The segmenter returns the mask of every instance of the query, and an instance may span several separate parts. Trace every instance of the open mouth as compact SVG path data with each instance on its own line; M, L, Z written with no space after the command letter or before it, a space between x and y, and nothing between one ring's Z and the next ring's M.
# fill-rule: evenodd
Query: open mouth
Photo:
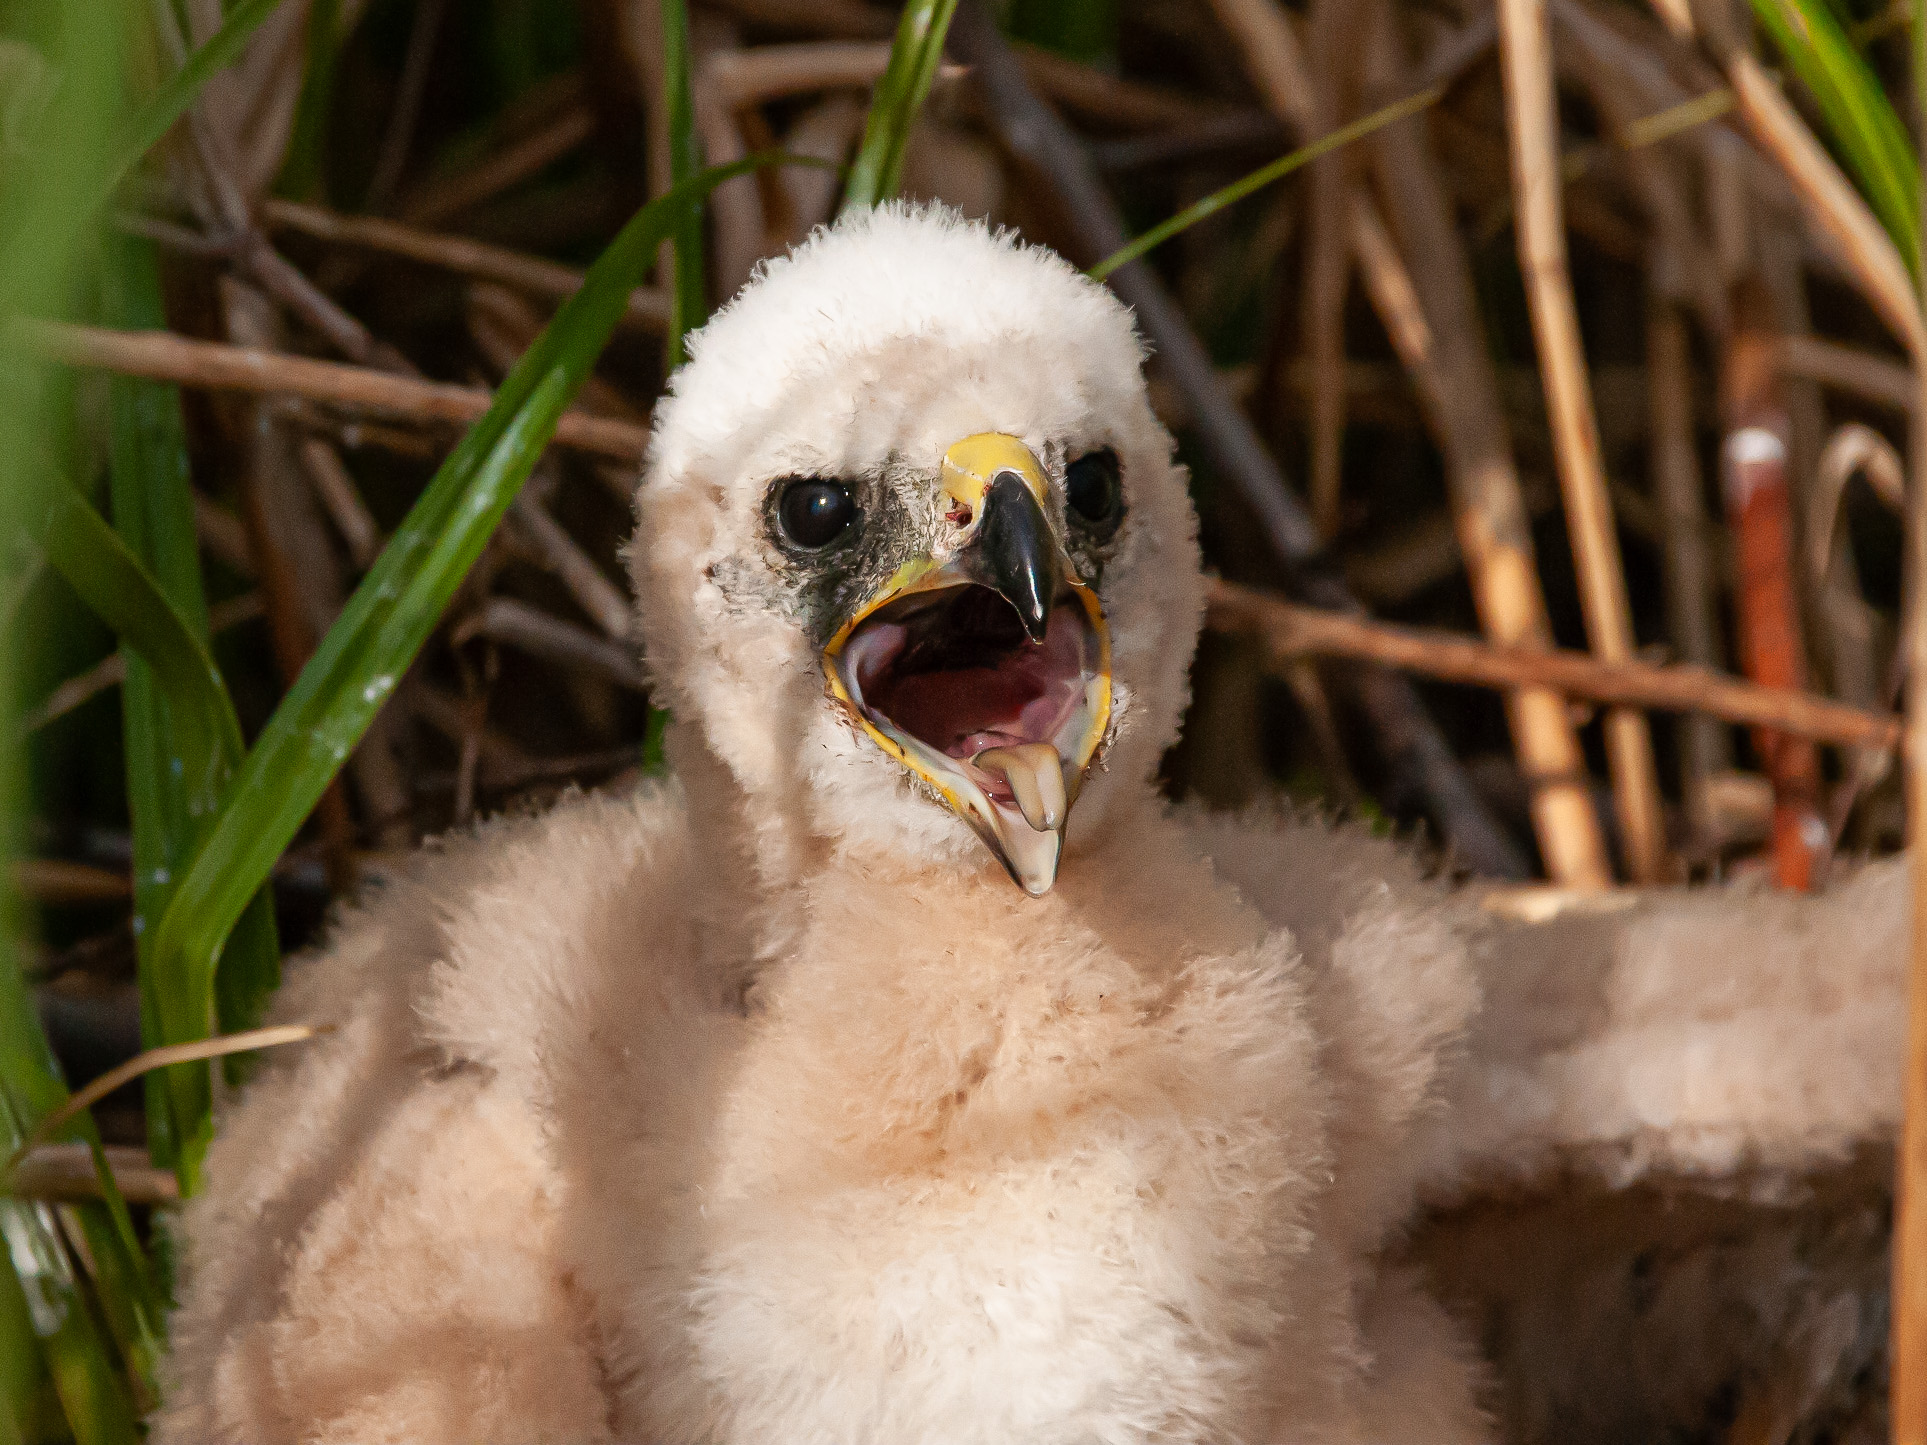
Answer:
M1109 721L1110 697L1108 634L1096 598L1085 588L1067 585L1055 600L1042 641L1032 641L1012 603L990 587L967 581L948 581L899 593L861 617L825 654L838 691L864 728L943 794L997 852L1021 887L1038 895L1053 881L1068 809Z

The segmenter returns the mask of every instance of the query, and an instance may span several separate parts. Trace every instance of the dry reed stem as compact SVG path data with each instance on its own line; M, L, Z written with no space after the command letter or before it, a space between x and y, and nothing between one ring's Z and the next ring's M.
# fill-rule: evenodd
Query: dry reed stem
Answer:
M238 407L242 513L266 611L272 648L285 686L293 685L338 613L344 597L342 582L310 489L300 479L293 431L256 400ZM278 350L285 342L280 319L268 294L232 275L220 277L218 287L228 338L250 349ZM352 885L355 827L339 778L325 790L313 812L324 841L331 886L339 893Z
M570 667L585 668L629 690L647 694L650 685L631 649L517 600L493 596L461 621L450 636L457 645L479 636Z
M1125 79L1037 47L1016 43L1011 47L1031 85L1056 104L1078 113L1084 119L1107 127L1140 131L1173 129L1227 113L1227 106L1201 101L1184 93Z
M525 493L510 507L513 523L535 557L560 580L579 606L591 617L608 637L619 641L630 637L635 613L625 592L605 576L599 567L539 502Z
M76 1202L102 1197L92 1150L85 1144L41 1145L21 1160L7 1180L7 1192L14 1197L47 1201ZM171 1171L151 1165L144 1149L108 1145L103 1151L118 1190L127 1203L148 1206L177 1204L180 1198L177 1178Z
M357 569L364 571L371 567L381 548L380 531L361 498L355 483L335 448L320 438L308 437L299 444L298 452L305 472L347 549L351 560Z
M572 104L533 133L513 143L463 173L423 187L404 209L405 220L417 226L429 226L470 209L532 178L588 142L596 130L596 116L586 104Z
M1345 306L1350 282L1349 203L1351 159L1342 151L1322 158L1314 164L1301 317L1310 384L1311 439L1308 490L1314 524L1328 541L1339 531L1343 436L1345 425L1344 349ZM1313 132L1322 135L1335 129L1351 115L1359 57L1355 38L1356 0L1313 0L1309 16L1316 72L1324 79L1314 98Z
M315 1025L282 1025L150 1049L99 1076L42 1118L0 1169L0 1186L4 1185L25 1158L71 1120L124 1085L156 1069L284 1046L334 1032L334 1024Z
M1739 110L1755 140L1781 166L1821 231L1831 240L1871 306L1915 358L1927 353L1927 331L1906 265L1881 225L1754 56L1737 47L1724 58L1725 69L1739 102Z
M62 682L38 705L24 712L17 721L15 735L19 739L45 726L103 692L121 684L125 678L125 654L116 650L91 668ZM249 592L211 605L209 609L209 636L218 636L237 625L265 615L259 592Z
M1869 402L1903 412L1911 411L1919 401L1919 388L1913 369L1908 364L1840 343L1808 335L1781 336L1778 346L1780 368L1785 372L1852 395Z
M1550 645L1551 634L1531 549L1530 530L1479 325L1469 269L1451 210L1424 154L1423 121L1415 118L1384 130L1373 141L1389 197L1408 231L1405 250L1425 272L1425 300L1371 198L1355 187L1349 203L1350 239L1368 294L1418 392L1446 459L1460 544L1485 629L1502 645ZM1549 874L1564 885L1586 888L1609 887L1612 874L1584 775L1584 759L1563 698L1535 689L1511 700L1509 712L1522 772L1532 785L1534 827ZM1273 0L1213 0L1218 17L1241 47L1248 71L1268 107L1304 141L1316 127L1315 87L1290 21ZM1387 93L1405 83L1395 38L1381 13L1371 30L1369 84ZM1446 42L1454 63L1488 41L1490 32L1475 22L1461 46Z
M1480 316L1471 270L1447 194L1432 160L1423 121L1415 119L1383 131L1373 146L1382 186L1413 270L1408 274L1400 258L1379 259L1372 222L1357 228L1367 281L1382 318L1401 315L1400 284L1417 286L1411 304L1429 315L1423 331L1407 323L1388 328L1418 392L1445 460L1456 533L1484 632L1500 646L1542 650L1552 645L1552 632L1533 552L1530 521ZM1508 698L1508 715L1522 774L1531 783L1533 825L1550 878L1566 887L1605 888L1613 882L1606 846L1585 778L1585 760L1566 701L1557 694L1537 687ZM1401 84L1397 39L1382 9L1370 45L1374 89Z
M484 414L494 398L487 390L427 381L265 350L189 339L168 332L122 332L102 328L20 319L7 324L6 333L48 361L67 366L104 370L192 387L294 397L429 423L463 426ZM554 437L559 444L631 464L639 463L648 439L646 427L572 410L563 414Z
M1538 651L1501 648L1449 632L1397 626L1352 615L1299 606L1277 597L1219 581L1209 591L1208 625L1216 631L1259 636L1275 667L1302 656L1331 656L1367 660L1442 680L1498 689L1538 686L1603 705L1712 715L1734 724L1772 728L1786 734L1847 747L1894 749L1902 740L1901 718L1856 708L1814 693L1765 687L1694 665L1662 665L1633 661L1610 664L1590 654L1564 650Z
M1654 492L1665 526L1665 561L1669 634L1682 657L1690 664L1711 668L1723 657L1715 574L1707 543L1707 516L1692 413L1692 378L1686 324L1675 303L1656 297L1649 307L1647 327L1647 368L1652 437L1650 455ZM1696 832L1706 834L1708 821L1705 788L1709 779L1731 766L1731 749L1725 729L1705 714L1685 717L1680 736L1686 810Z
M1613 70L1610 42L1600 34L1609 28L1576 3L1555 1L1561 52L1571 58L1566 68L1572 80L1582 86L1620 148L1613 159L1623 168L1654 232L1648 268L1650 285L1691 300L1708 335L1722 335L1726 322L1725 282L1716 260L1702 240L1690 199L1666 156L1630 139L1637 125L1653 117L1641 114L1640 101Z
M1844 489L1853 476L1861 476L1884 505L1904 519L1906 507L1906 470L1903 458L1884 436L1863 424L1850 423L1837 429L1830 437L1817 464L1815 482L1810 504L1808 541L1811 564L1816 575L1824 575L1832 561L1834 541Z
M1799 689L1807 686L1807 668L1796 593L1791 484L1791 421L1775 368L1770 295L1756 275L1735 287L1734 328L1725 350L1721 378L1726 429L1721 458L1722 493L1736 556L1735 610L1744 672L1762 685ZM1820 781L1818 756L1809 742L1761 730L1755 744L1775 793L1771 840L1776 879L1782 888L1804 890L1812 886L1831 842L1818 815Z
M518 290L560 300L576 293L583 280L581 272L555 262L462 237L439 233L379 217L342 215L317 206L270 198L261 209L262 222L272 228L290 230L330 244L366 248L508 286ZM633 291L624 317L627 323L659 334L668 324L669 302L666 293L652 286Z
M1500 42L1517 212L1518 247L1539 354L1584 614L1593 650L1606 662L1626 662L1635 653L1631 617L1567 263L1554 81L1544 0L1498 0ZM1648 722L1635 711L1615 708L1604 719L1607 751L1628 870L1636 883L1658 882L1666 870L1665 824Z

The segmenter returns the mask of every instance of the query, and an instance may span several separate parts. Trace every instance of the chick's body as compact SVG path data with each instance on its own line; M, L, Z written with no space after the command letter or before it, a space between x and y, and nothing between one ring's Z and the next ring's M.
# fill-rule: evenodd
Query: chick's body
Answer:
M1381 1097L1346 1116L1314 1035L1348 992L1221 884L1184 826L1154 819L1130 858L1104 858L1125 900L1067 882L1044 900L1025 900L992 865L929 888L887 873L828 873L759 906L691 834L680 788L650 788L631 798L585 799L451 846L390 886L281 1006L286 1013L349 1020L334 1042L258 1083L209 1158L215 1188L190 1213L194 1279L176 1329L179 1372L160 1440L850 1442L1345 1440L1398 1401L1401 1379L1427 1377L1423 1408L1478 1439L1465 1373L1431 1305L1371 1275L1369 1214L1330 1188L1346 1139L1382 1141L1398 1107ZM1359 1300L1426 1344L1375 1374L1357 1321ZM1356 892L1358 927L1398 925L1406 916L1382 888ZM1450 975L1452 941L1414 922L1415 955ZM781 962L750 968L770 904L785 936Z

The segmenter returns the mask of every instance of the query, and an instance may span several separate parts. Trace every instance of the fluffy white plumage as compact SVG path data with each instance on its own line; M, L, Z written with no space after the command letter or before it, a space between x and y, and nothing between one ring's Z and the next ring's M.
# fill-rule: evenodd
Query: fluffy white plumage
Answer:
M1870 1015L1897 997L1885 943L1831 937L1824 905L1780 904L1806 931L1717 965L1717 905L1657 903L1576 923L1553 949L1425 886L1388 844L1278 816L1215 821L1167 811L1150 777L1179 720L1202 588L1185 481L1147 404L1128 313L1058 259L940 213L891 206L811 240L712 321L660 410L633 560L652 670L673 708L675 780L445 841L337 926L329 950L295 968L279 1016L338 1023L335 1036L268 1070L227 1117L184 1225L187 1273L161 1444L286 1441L865 1445L1402 1440L1451 1445L1488 1438L1471 1349L1410 1271L1386 1264L1419 1204L1571 1171L1723 1170L1737 1157L1790 1175L1891 1129L1897 1040ZM770 484L786 475L868 477L929 528L936 463L956 439L988 431L1020 438L1049 471L1055 529L1066 458L1106 445L1121 457L1128 512L1098 584L1113 639L1116 704L1108 746L1076 805L1057 888L1037 899L1015 889L973 830L833 706L794 567L768 531ZM1800 1093L1828 1070L1798 1031L1829 1020L1872 1061L1851 1086ZM1769 1058L1793 1085L1768 1108L1715 1082L1725 1061ZM1891 880L1873 876L1839 907L1896 915Z

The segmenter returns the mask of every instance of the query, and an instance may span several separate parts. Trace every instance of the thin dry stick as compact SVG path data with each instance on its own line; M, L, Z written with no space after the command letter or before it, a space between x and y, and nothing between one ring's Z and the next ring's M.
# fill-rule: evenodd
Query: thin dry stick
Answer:
M1534 558L1528 505L1515 465L1506 419L1482 324L1470 266L1445 189L1432 158L1423 121L1417 119L1382 131L1373 148L1383 189L1412 267L1409 283L1399 257L1380 257L1380 232L1359 201L1360 222L1355 230L1368 286L1417 389L1445 460L1459 545L1485 633L1500 646L1544 649L1552 646L1552 632ZM1534 827L1550 878L1566 887L1603 888L1612 884L1611 867L1587 780L1584 757L1566 701L1555 692L1532 688L1508 699L1508 715L1522 772L1531 785ZM1370 46L1375 87L1401 84L1396 38L1382 9ZM1418 295L1402 294L1404 284L1417 285Z
M1862 476L1882 503L1904 519L1906 507L1905 464L1897 450L1879 433L1859 423L1850 423L1837 429L1830 437L1819 458L1811 504L1808 543L1814 574L1823 576L1832 562L1835 534L1845 485L1856 475Z
M271 198L262 206L262 221L271 228L289 230L332 244L365 248L506 285L515 289L560 300L576 293L582 282L582 273L559 263L481 242L376 217L343 215L315 206ZM664 291L644 286L632 292L625 317L628 323L658 334L667 324L669 301Z
M1208 623L1213 630L1261 637L1275 666L1302 656L1334 656L1368 660L1448 681L1499 689L1540 686L1600 704L1712 715L1737 724L1771 728L1786 734L1843 746L1892 749L1901 743L1902 719L1852 707L1817 694L1765 687L1694 665L1659 665L1640 662L1607 663L1589 654L1563 650L1541 652L1493 647L1478 640L1436 630L1400 627L1352 615L1310 608L1220 581L1210 589Z
M1785 373L1810 380L1829 388L1853 394L1863 400L1902 411L1912 411L1919 399L1919 386L1909 365L1846 345L1802 334L1781 337L1779 344L1779 364Z
M147 1050L89 1083L40 1120L0 1170L0 1182L10 1177L28 1153L42 1144L74 1118L122 1086L159 1068L204 1061L301 1042L335 1031L332 1024L314 1025L283 1025Z
M648 681L628 647L604 638L529 605L510 598L492 597L458 625L451 636L458 645L477 636L570 666L586 668L630 690L647 693Z
M99 694L121 684L125 677L125 654L117 651L86 671L68 679L55 688L42 703L21 715L16 726L16 737L24 737L72 711ZM209 634L217 636L242 622L263 616L262 600L258 592L251 592L214 604L209 610Z
M535 558L556 575L574 599L608 636L619 641L629 637L634 613L626 594L610 580L545 507L526 493L511 506L511 519Z
M1226 112L1223 107L1179 92L1132 81L1040 48L1019 43L1011 48L1030 84L1053 102L1106 127L1145 131L1171 129Z
M1327 540L1338 534L1345 411L1344 364L1344 310L1350 276L1348 209L1350 155L1344 152L1322 157L1313 167L1309 242L1306 253L1302 321L1310 384L1311 434L1309 489L1313 521ZM1323 135L1347 119L1353 87L1345 82L1357 74L1358 48L1352 35L1355 0L1313 0L1310 17L1317 68L1325 81L1318 94L1313 129Z
M1587 629L1595 652L1607 662L1627 662L1635 652L1630 612L1567 265L1555 95L1544 0L1499 0L1500 40L1518 218L1517 239L1538 348ZM1666 868L1665 823L1647 720L1636 712L1617 708L1605 718L1607 752L1629 871L1638 883L1659 882Z
M404 210L405 219L419 226L431 225L480 204L532 178L586 143L595 133L596 117L586 104L573 104L532 134L502 150L474 168L438 184L426 186Z
M299 453L304 469L342 539L355 566L364 571L371 567L381 548L380 530L363 502L353 479L335 448L320 438L310 437L300 443Z
M30 348L44 360L68 366L99 369L194 387L296 397L426 422L462 425L481 417L494 398L487 390L417 380L369 369L330 363L264 350L188 339L166 332L131 332L22 319L9 323L4 334ZM647 441L647 428L571 410L562 416L554 437L561 444L632 464L640 460Z
M293 432L257 402L241 408L239 480L250 553L256 562L273 651L285 685L292 685L339 611L344 595L335 557L311 495L299 479ZM228 338L250 348L278 351L286 341L273 303L265 293L237 277L223 275L218 282ZM338 778L324 792L314 813L325 843L330 882L338 893L353 886L354 823Z
M447 9L447 0L422 0L416 8L401 75L367 192L366 205L375 210L385 209L393 195L407 165L430 75L430 68Z
M51 1201L79 1201L101 1197L100 1182L92 1149L82 1144L43 1145L27 1155L7 1178L6 1191L15 1197ZM103 1151L116 1186L123 1198L133 1205L172 1205L180 1200L178 1180L172 1172L149 1164L145 1150L109 1145Z
M1693 425L1692 378L1685 321L1674 301L1656 297L1649 308L1647 330L1647 372L1652 435L1650 458L1654 491L1664 523L1667 601L1671 636L1687 663L1712 668L1723 655L1703 489ZM1697 831L1705 835L1709 821L1705 788L1709 779L1731 765L1731 752L1726 730L1708 716L1697 715L1686 718L1680 735L1687 813Z

